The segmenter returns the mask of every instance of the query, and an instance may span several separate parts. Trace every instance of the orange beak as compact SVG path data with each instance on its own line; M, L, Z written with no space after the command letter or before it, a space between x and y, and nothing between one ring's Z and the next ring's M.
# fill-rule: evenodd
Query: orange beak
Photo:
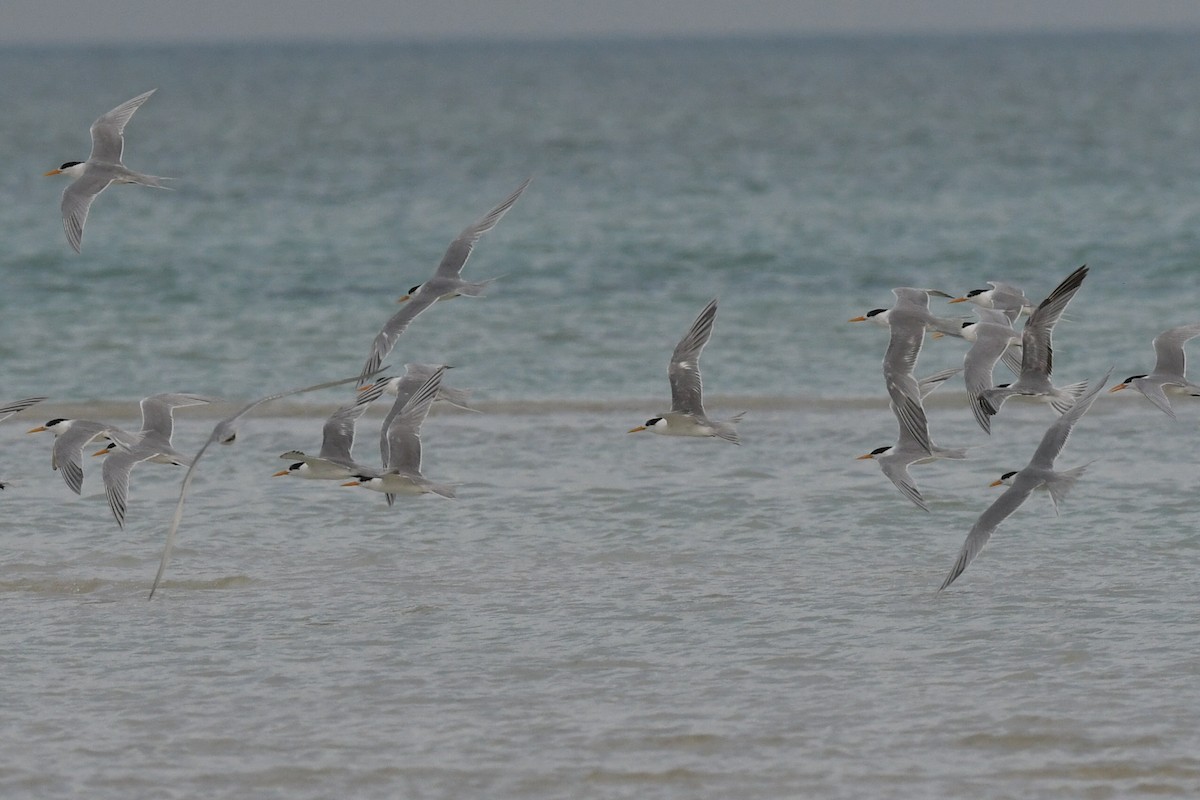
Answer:
M855 461L856 460L861 460L874 459L874 455L870 453L856 457Z
M289 474L289 470L285 469L280 471L273 474L272 477L276 477L285 476Z
M91 454L95 457L107 455L110 451L108 447L102 449Z
M1122 383L1112 387L1109 391L1109 393L1114 393L1121 390L1127 388L1128 384Z
M343 486L357 486L361 485L359 481L352 481L341 484Z
M1003 485L1003 480L996 480L989 484L989 487L995 487Z
M44 426L38 426L26 431L30 434L39 432L43 432L49 429Z
M632 433L647 430L646 426L640 425L631 429L626 433Z
M398 299L396 302L398 303L402 303L407 301L411 298L411 294L406 294Z
M858 322L867 321L867 316L859 316L847 320L850 322Z
M62 173L62 169L54 169L43 174L44 177L49 176L57 175Z
M960 297L949 300L948 303L958 303L965 302L969 299L965 297Z

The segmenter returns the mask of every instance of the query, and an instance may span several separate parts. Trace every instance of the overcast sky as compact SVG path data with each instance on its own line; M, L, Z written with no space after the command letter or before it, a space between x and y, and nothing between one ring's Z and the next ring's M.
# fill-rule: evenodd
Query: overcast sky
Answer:
M345 0L15 0L0 4L0 43L213 41L257 39L339 39L548 38L602 36L708 35L727 33L821 34L832 33L1051 31L1148 29L1200 30L1200 0Z

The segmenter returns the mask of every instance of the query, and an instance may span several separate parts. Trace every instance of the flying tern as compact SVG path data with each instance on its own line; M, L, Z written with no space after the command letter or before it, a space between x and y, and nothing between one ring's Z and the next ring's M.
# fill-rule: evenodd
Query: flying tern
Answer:
M959 577L988 541L993 531L1026 501L1035 489L1047 489L1057 514L1059 504L1087 468L1087 464L1067 470L1055 471L1054 464L1075 426L1092 405L1111 373L1111 368L1100 380L1049 426L1028 464L1020 470L1006 473L991 485L1008 485L1008 489L982 513L970 531L951 570L938 591L944 590Z
M712 299L700 313L689 330L676 346L669 362L668 375L672 397L671 410L648 420L644 424L632 428L629 433L645 431L666 435L697 437L716 437L735 444L741 444L735 425L744 417L744 412L722 421L709 419L704 410L702 400L702 382L699 367L699 358L711 335L717 310L717 299Z
M1168 394L1200 396L1200 386L1189 381L1185 376L1186 368L1185 343L1200 335L1200 322L1171 328L1158 335L1153 341L1156 354L1156 365L1150 374L1134 375L1111 388L1109 392L1117 392L1131 386L1139 391L1149 400L1174 420L1176 416L1168 398Z
M905 425L900 424L896 444L878 448L857 458L860 460L876 460L884 474L902 494L923 510L929 511L928 506L908 471L909 465L929 463L938 459L966 459L967 451L961 448L944 448L932 443L929 451L920 446ZM922 397L962 370L958 368L952 368L931 375L918 382Z
M360 472L342 486L360 486L387 494L390 503L394 495L416 495L432 493L449 498L455 497L456 489L453 485L435 483L425 478L421 472L422 450L420 436L420 428L435 398L445 370L440 367L392 416L385 433L388 439L387 455L381 471Z
M62 174L75 179L62 193L61 208L64 227L69 244L77 253L81 251L81 241L90 206L96 197L112 183L135 184L158 188L166 188L161 181L169 179L136 172L125 167L122 161L124 140L123 133L125 126L136 111L156 90L151 90L129 100L98 118L91 126L92 149L87 161L67 161L58 168L46 172L45 176Z
M1022 364L1020 376L1014 382L983 390L978 396L978 406L988 416L996 414L1007 398L1016 395L1044 398L1059 414L1068 409L1087 388L1086 381L1059 388L1053 385L1051 378L1053 365L1052 340L1053 328L1080 287L1089 270L1085 265L1075 270L1054 289L1038 306L1026 321L1022 334Z
M501 203L476 222L464 229L450 245L432 277L410 289L399 301L405 305L388 320L373 341L370 354L363 369L364 382L367 375L377 373L379 366L393 348L397 339L417 316L436 302L460 296L481 296L492 279L474 283L462 280L461 272L475 245L483 234L493 229L519 198L533 178L528 178Z

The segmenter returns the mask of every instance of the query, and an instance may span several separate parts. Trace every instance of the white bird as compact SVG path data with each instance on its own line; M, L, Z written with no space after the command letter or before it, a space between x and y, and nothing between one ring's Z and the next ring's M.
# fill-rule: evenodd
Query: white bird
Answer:
M1176 416L1168 398L1168 393L1177 395L1200 396L1200 386L1189 381L1185 376L1186 368L1185 343L1200 335L1200 322L1171 328L1158 335L1153 341L1156 354L1156 364L1151 374L1133 375L1110 389L1110 393L1120 391L1130 386L1137 390L1174 420Z
M371 351L363 370L363 378L378 373L380 365L391 351L399 337L416 317L436 302L460 296L480 296L495 278L479 282L462 281L461 272L475 245L483 234L493 229L514 204L532 180L528 178L500 204L483 217L463 230L449 246L433 276L424 282L413 287L399 301L405 306L388 320L373 341Z
M353 479L342 486L360 486L384 493L390 497L399 494L412 496L431 493L450 498L456 497L456 489L453 485L433 483L421 474L422 450L420 436L420 428L435 398L445 370L440 367L403 405L392 417L385 432L388 439L387 454L383 471L363 472L355 475Z
M213 399L186 393L162 393L141 400L142 428L137 434L111 429L106 433L112 440L112 445L96 454L109 453L102 468L102 476L109 505L119 527L124 528L129 478L134 465L147 461L178 466L189 466L192 459L173 448L171 442L173 431L173 410L177 408L210 403Z
M878 448L866 454L858 456L858 460L876 460L884 474L902 494L923 510L929 511L928 506L908 471L909 465L930 463L938 459L967 459L967 450L962 448L944 448L932 443L929 451L918 444L905 425L900 424L896 444ZM922 397L962 370L953 367L931 375L918 382Z
M665 435L697 437L716 437L735 444L741 444L735 426L745 416L743 412L725 420L712 420L705 413L702 401L702 382L699 366L699 358L711 335L717 310L717 299L712 299L700 313L689 330L676 346L669 362L668 374L672 397L672 410L647 420L645 424L630 429L629 433L644 431Z
M378 382L359 394L355 403L343 406L333 412L323 425L321 450L317 456L310 456L298 450L290 450L280 455L280 459L288 459L294 462L286 469L274 473L274 477L289 476L320 480L343 480L362 469L362 465L354 461L352 454L357 423L370 404L384 393L387 384Z
M969 302L981 308L992 309L1003 311L1014 311L1014 319L1022 314L1032 314L1034 306L1021 289L1011 285L994 281L987 281L992 289L977 289L969 291L965 295L949 300L949 303Z
M1059 414L1068 409L1087 388L1086 381L1059 388L1053 385L1051 378L1053 366L1052 331L1087 274L1088 268L1084 265L1074 271L1065 279L1043 300L1026 321L1022 334L1022 366L1020 375L1014 382L987 389L979 393L978 400L981 410L989 416L996 414L1007 398L1016 395L1036 397L1046 400Z
M1059 504L1087 468L1087 464L1068 470L1054 471L1054 462L1065 445L1074 427L1088 410L1111 374L1111 368L1100 380L1049 426L1029 463L1020 470L1006 473L991 486L1004 484L1010 487L982 513L970 531L951 570L938 591L946 589L967 567L988 541L993 531L1027 499L1035 489L1043 488L1047 490L1057 513Z
M267 403L289 396L355 382L361 379L362 375L284 391L260 398L245 405L232 415L222 420L215 425L206 441L190 460L190 464L181 484L179 498L167 534L163 551L158 569L150 590L148 599L152 599L168 564L181 521L186 497L194 477L195 471L203 455L213 443L228 445L234 442L238 434L238 426L243 418L256 408Z
M107 436L115 427L106 423L89 420L54 418L44 424L30 429L27 433L52 432L55 438L52 447L51 469L59 471L69 489L78 495L81 494L83 479L82 458L83 448L94 441Z
M964 356L964 380L971 408L978 423L983 430L990 434L990 417L980 401L980 395L994 385L993 372L996 362L1008 354L1014 346L1018 347L1023 337L1011 326L1016 312L990 309L980 306L975 309L979 321L963 325L963 337L973 344Z
M899 422L926 453L931 452L932 445L929 438L928 424L914 372L927 329L951 336L961 337L961 320L937 317L929 311L929 295L950 297L941 291L906 287L899 287L892 290L897 299L892 309L875 309L862 316L853 318L851 322L869 321L888 328L890 332L889 344L883 360L883 373L892 408Z
M45 172L45 176L63 174L75 179L62 193L61 208L64 227L69 244L78 253L81 249L81 238L90 207L95 197L112 183L135 184L158 188L167 188L161 182L169 179L135 172L125 167L122 161L124 128L134 113L156 90L151 90L122 104L98 118L91 126L92 150L87 161L68 161L56 169Z

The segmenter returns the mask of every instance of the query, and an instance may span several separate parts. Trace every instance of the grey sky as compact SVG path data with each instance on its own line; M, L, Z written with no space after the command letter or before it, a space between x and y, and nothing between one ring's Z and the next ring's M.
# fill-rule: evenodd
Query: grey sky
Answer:
M0 5L0 43L172 41L365 38L430 39L461 37L531 38L622 35L698 35L728 33L954 32L1110 30L1139 29L1200 30L1200 2L1193 0L853 0L421 0L107 0L14 0Z

